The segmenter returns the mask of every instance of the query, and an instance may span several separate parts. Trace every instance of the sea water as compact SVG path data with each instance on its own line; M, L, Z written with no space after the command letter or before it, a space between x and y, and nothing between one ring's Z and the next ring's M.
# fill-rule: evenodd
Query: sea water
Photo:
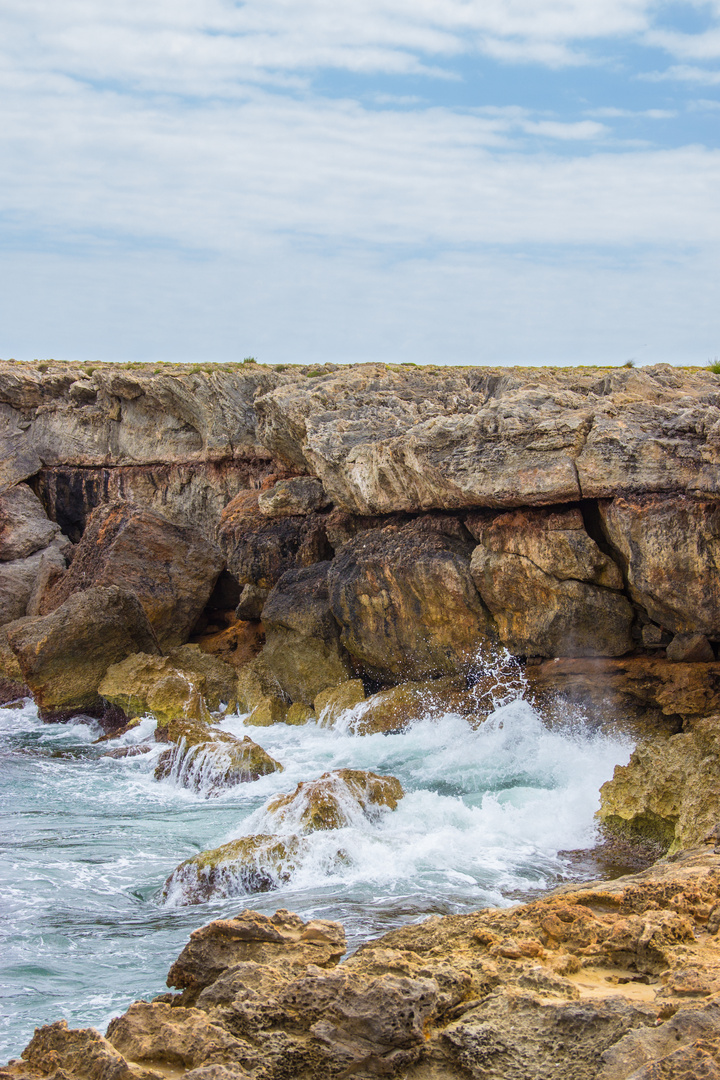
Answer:
M157 783L152 776L162 747L153 742L154 720L149 717L120 739L96 744L101 732L92 721L50 726L39 721L34 705L0 709L0 937L0 1062L21 1051L37 1025L65 1017L70 1025L103 1027L133 1000L163 993L167 971L194 929L213 918L231 916L248 907L270 914L283 906L307 918L339 919L345 926L350 948L407 921L514 902L573 876L566 851L592 846L599 787L630 754L629 743L588 729L579 723L551 730L528 701L518 697L499 706L486 721L475 726L457 715L421 719L399 734L356 735L351 711L332 729L316 725L248 727L241 715L224 719L222 729L239 736L249 735L284 766L284 770L216 794L185 789L171 778ZM396 776L406 792L396 809L371 818L355 814L346 829L310 834L308 850L290 881L276 891L188 905L180 889L161 896L166 877L185 858L243 835L271 832L278 826L264 806L270 799L330 770L347 767ZM135 742L153 747L147 754L117 758L104 755Z

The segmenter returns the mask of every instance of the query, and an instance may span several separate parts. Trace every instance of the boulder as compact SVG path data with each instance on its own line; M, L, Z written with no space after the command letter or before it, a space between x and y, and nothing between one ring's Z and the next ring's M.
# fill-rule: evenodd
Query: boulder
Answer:
M0 562L7 562L25 559L31 555L48 547L60 533L60 526L48 519L42 504L33 491L25 484L19 484L0 495Z
M54 538L47 547L26 557L11 561L0 562L0 625L13 621L27 615L38 615L45 592L60 577L65 574L67 565L66 558L70 544L65 537Z
M715 662L715 656L712 647L705 636L701 634L677 634L667 646L666 653L668 659L675 662L687 662L691 663L704 662Z
M0 627L0 705L30 696L30 690L25 682L16 657L8 642L8 633L13 629L24 625L31 620L26 617Z
M243 666L239 671L237 687L239 711L249 713L268 698L281 698L282 690L276 677L267 667L263 652L254 659Z
M264 516L273 518L297 515L307 515L325 508L330 504L319 480L313 477L302 476L277 481L273 487L261 493L258 498L258 509Z
M275 678L282 691L291 700L310 705L321 691L347 681L350 676L349 660L340 642L340 631L331 610L328 595L328 572L331 564L325 560L310 567L286 572L271 591L263 609L263 620L266 642L262 655L265 665Z
M68 572L45 596L42 607L45 612L53 611L75 592L94 586L119 585L135 594L142 604L162 646L168 648L186 642L214 587L224 561L217 547L196 528L175 525L155 512L124 502L98 507L91 515Z
M433 677L467 669L479 647L494 636L493 624L481 601L470 574L471 543L455 519L425 518L403 525L365 531L346 543L333 561L328 572L328 589L331 610L341 629L341 641L350 654L362 664L368 674L392 681Z
M630 595L635 602L643 607L652 620L676 634L702 634L714 642L720 639L720 503L694 500L684 496L656 495L641 495L631 498L616 498L599 506L607 537L624 562Z
M217 538L229 569L241 586L248 584L269 590L287 570L307 566L327 558L332 554L325 531L323 515L314 514L269 518L261 512L258 505L259 494L255 492L241 492L225 507L217 532Z
M416 720L441 716L447 713L459 713L463 715L477 712L476 700L467 691L463 680L452 677L446 677L422 682L407 682L370 696L353 715L351 727L354 734L361 735L402 731Z
M22 1053L22 1058L26 1068L32 1076L61 1075L96 1080L163 1080L163 1073L147 1067L128 1063L110 1041L93 1029L68 1029L67 1020L61 1020L36 1030L31 1041ZM61 1061L62 1067L57 1069Z
M225 844L218 848L204 851L180 864L167 879L162 890L163 899L175 905L192 905L224 897L234 897L270 891L288 883L307 853L308 844L297 836L275 836L259 834L238 839Z
M15 626L7 635L9 645L17 658L24 680L30 688L42 716L47 719L59 719L82 712L103 710L98 688L108 668L136 652L156 654L160 652L154 633L143 608L135 595L116 586L103 586L77 592L51 614L28 620Z
M289 706L285 719L285 723L295 726L303 725L311 721L315 720L316 717L313 709L301 703L297 702Z
M100 696L122 709L129 718L142 716L149 712L154 713L160 721L181 717L203 720L208 720L208 710L217 712L221 707L237 703L236 671L217 657L202 652L197 645L186 645L173 650L165 657L146 654L135 654L108 669L98 689Z
M656 736L636 748L627 766L616 766L613 778L602 786L598 818L608 830L619 835L651 842L670 852L700 843L720 819L720 779L717 763L720 758L720 715L693 722L690 730L664 738Z
M263 608L270 590L253 584L246 584L242 588L236 610L236 615L239 620L260 620Z
M281 908L271 917L247 909L232 919L214 921L194 931L189 941L169 971L167 985L192 992L198 992L213 983L229 969L240 963L270 964L304 969L309 963L321 968L334 967L343 955L346 947L345 933L341 924L324 920L304 921L298 916Z
M361 680L354 679L346 682L339 686L322 691L314 700L314 711L321 726L333 726L342 713L365 700L365 693L363 684Z
M288 705L282 698L275 696L266 696L259 700L244 723L255 726L269 726L287 721Z
M160 756L155 771L155 779L162 780L172 776L178 784L212 797L237 784L251 782L268 773L282 770L282 766L247 736L241 740L206 723L178 718L158 726L155 734L156 742L174 744Z
M404 793L401 784L395 777L379 775L371 772L346 768L325 773L316 781L300 782L293 793L273 799L265 807L267 813L277 820L279 830L285 831L289 829L302 833L338 829L360 823L368 819L377 819L384 808L394 810Z

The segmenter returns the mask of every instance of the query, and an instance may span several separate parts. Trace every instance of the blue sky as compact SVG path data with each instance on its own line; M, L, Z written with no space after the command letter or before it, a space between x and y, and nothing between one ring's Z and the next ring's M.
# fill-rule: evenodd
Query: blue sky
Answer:
M290 0L125 0L121 6L90 0L5 0L0 17L0 251L0 357L94 360L235 360L251 354L266 363L382 360L430 363L703 363L720 354L720 2L663 4L640 0Z

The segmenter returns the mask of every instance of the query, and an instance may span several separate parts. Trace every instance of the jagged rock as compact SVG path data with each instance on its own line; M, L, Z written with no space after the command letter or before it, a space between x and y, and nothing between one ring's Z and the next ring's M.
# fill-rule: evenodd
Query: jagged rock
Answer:
M333 726L342 713L365 700L365 694L362 680L351 679L337 687L327 689L318 694L314 701L314 711L321 726Z
M94 1080L162 1080L162 1073L127 1061L111 1042L92 1028L69 1030L65 1019L37 1029L31 1041L21 1055L32 1075L44 1075L67 1076Z
M231 897L270 891L289 881L307 852L307 843L300 837L292 835L282 837L260 834L231 841L218 848L204 851L180 864L167 879L163 887L163 898L175 904L192 905L223 897Z
M251 782L268 773L282 770L282 766L247 736L240 739L209 724L178 718L157 726L155 737L157 742L174 744L159 757L154 778L161 780L173 775L182 786L201 791L209 797L216 796L229 787L241 783Z
M274 518L296 515L306 515L325 508L329 503L320 481L312 477L294 477L277 481L273 487L261 493L258 499L258 508L263 515Z
M279 827L284 830L290 828L305 833L321 830L339 829L351 825L364 818L376 818L383 808L396 809L398 801L404 794L400 782L393 776L381 776L372 772L350 769L341 769L323 774L318 780L299 783L293 793L273 799L266 806L266 812L277 819Z
M213 1023L204 1012L192 1008L174 1007L161 1003L150 1005L145 1002L135 1002L124 1015L113 1020L108 1027L107 1038L120 1052L132 1061L161 1063L186 1069L194 1069L215 1064L239 1067L243 1076L242 1065L252 1059L252 1051L246 1042L233 1036L225 1029Z
M281 908L271 917L248 910L229 920L217 920L192 932L187 945L170 969L166 985L192 992L199 991L215 982L225 972L236 964L250 962L303 968L309 963L321 968L332 967L340 960L346 949L345 933L340 923L323 920L304 921L298 916Z
M343 545L353 538L360 532L383 527L389 524L401 526L410 520L409 514L375 515L359 515L335 508L326 515L325 522L325 530L329 541L336 554Z
M0 625L19 619L26 615L36 615L41 605L43 596L48 587L66 572L66 554L70 543L64 538L55 538L46 548L25 558L0 563Z
M264 645L264 632L260 623L241 620L237 620L223 630L201 634L195 633L191 640L205 653L216 656L237 670L254 660Z
M667 646L666 653L668 659L675 662L714 662L715 656L712 647L705 636L700 634L677 634Z
M720 640L720 586L717 581L720 564L720 503L693 500L682 496L644 494L633 498L617 498L600 506L603 523L609 539L624 561L631 598L646 610L651 619L676 634L702 634L713 640Z
M328 573L331 563L324 561L307 568L286 572L271 591L263 609L263 623L267 640L262 655L266 666L289 699L311 705L320 691L347 681L350 676L350 665L346 654L340 643L340 631L331 611L328 595Z
M418 682L407 682L370 696L355 713L351 726L354 734L362 735L400 731L409 726L413 721L450 712L457 712L463 715L469 711L476 712L475 700L467 694L463 681L452 677L445 678Z
M47 719L58 719L83 711L103 709L98 687L108 667L137 652L160 653L155 635L141 604L134 594L111 585L74 593L63 605L50 614L16 624L6 637L17 659L24 680L30 688L41 713Z
M267 696L259 700L244 723L256 726L269 726L287 721L288 705L284 700L276 696Z
M720 1076L717 1065L720 1060L720 1011L715 1003L704 1010L682 1009L665 1023L650 1028L642 1027L631 1031L602 1054L602 1066L597 1080L665 1080L693 1080L701 1077L714 1080L714 1074ZM691 1056L699 1040L704 1040L694 1061Z
M269 593L269 589L262 588L256 585L247 584L242 587L242 589L236 609L236 615L238 619L245 620L257 620L261 618L263 608Z
M258 492L242 492L225 507L217 532L218 543L225 556L228 568L241 585L249 584L270 590L287 570L307 566L328 558L332 553L325 534L323 515L311 514L268 519L258 508Z
M183 644L189 636L212 591L223 565L219 550L195 528L175 525L155 512L126 503L98 507L91 515L69 571L44 597L43 608L46 612L54 610L75 592L94 586L119 585L135 594L142 604L161 644L166 648Z
M720 716L692 722L691 730L664 738L657 737L635 748L628 766L617 766L613 778L602 786L599 819L610 831L650 840L670 852L699 843L717 820L720 801L720 778L717 767L720 750Z
M491 620L481 602L470 575L470 542L459 533L458 523L452 519L427 519L415 521L401 527L393 526L362 532L345 544L330 566L328 581L330 607L341 629L341 641L351 655L361 662L367 671L392 678L424 678L454 673L467 667L478 649L494 635Z
M236 672L227 664L215 657L202 652L197 645L187 645L171 651L169 656L162 657L136 653L108 669L98 689L101 696L122 709L129 718L142 716L149 712L154 713L160 721L181 717L208 721L208 710L218 711L223 704L227 706L236 702Z
M314 710L308 706L298 702L289 706L285 719L285 723L292 725L303 725L316 718Z
M26 484L19 484L0 495L0 563L24 559L38 551L45 549L60 534L60 526L49 520L40 501L31 489Z

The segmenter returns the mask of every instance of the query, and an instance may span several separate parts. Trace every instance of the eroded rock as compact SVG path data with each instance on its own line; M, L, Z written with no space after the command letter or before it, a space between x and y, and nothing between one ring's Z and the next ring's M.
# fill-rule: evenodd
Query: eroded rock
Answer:
M235 703L237 698L235 670L216 657L203 653L197 645L186 645L172 651L164 657L136 653L108 669L98 689L100 696L122 709L129 718L140 717L151 711L161 722L177 718L195 719L207 722L210 718L208 710L217 711L221 708Z
M271 891L288 882L307 853L307 844L301 837L293 835L279 836L264 834L258 834L231 841L217 848L204 851L180 864L167 879L163 887L163 898L174 905L191 905L223 897L231 897Z
M282 770L282 766L247 736L240 739L209 724L177 718L158 726L155 735L157 742L174 744L159 757L154 778L161 780L171 777L182 786L197 790L211 797L236 784L251 782L268 773Z
M404 793L400 782L394 777L361 770L341 769L325 773L316 781L300 782L293 793L273 799L266 805L265 810L277 823L279 829L298 831L303 833L341 828L359 823L364 819L376 819L385 808L394 810Z

